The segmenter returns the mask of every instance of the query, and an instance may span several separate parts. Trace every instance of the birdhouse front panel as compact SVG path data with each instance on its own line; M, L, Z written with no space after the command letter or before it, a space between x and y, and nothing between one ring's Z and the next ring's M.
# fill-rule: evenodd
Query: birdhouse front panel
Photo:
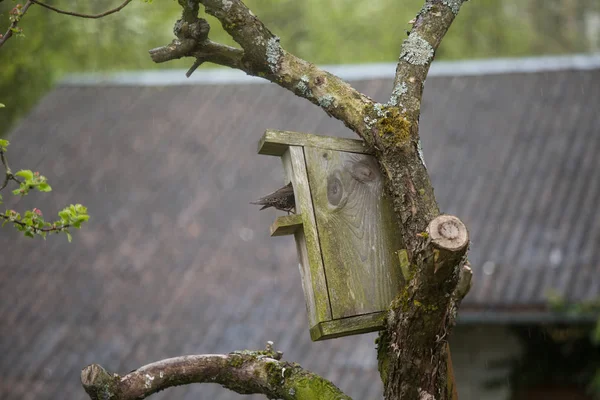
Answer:
M361 141L293 132L268 130L259 143L259 153L280 156L285 170L286 183L291 182L294 190L296 214L277 217L270 230L273 236L294 234L298 250L301 280L306 302L311 338L321 340L382 329L387 307L404 285L399 257L403 248L401 237L397 233L398 224L385 188L376 160Z
M402 284L401 269L393 267L399 264L396 252L403 245L399 235L394 235L396 217L385 195L383 181L375 158L369 155L316 148L307 146L304 150L314 211L331 305L332 317L336 319L382 311L388 306Z

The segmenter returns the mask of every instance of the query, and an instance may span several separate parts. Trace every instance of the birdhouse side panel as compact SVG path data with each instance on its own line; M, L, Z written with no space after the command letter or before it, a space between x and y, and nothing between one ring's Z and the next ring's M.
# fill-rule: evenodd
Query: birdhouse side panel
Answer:
M403 248L401 239L397 232L396 218L384 188L383 181L375 158L369 155L309 147L304 148L311 193L331 305L332 317L336 319L381 311L387 307L403 285L403 280L396 251Z
M320 322L332 320L332 316L321 251L316 225L315 217L306 167L304 151L301 146L292 146L281 156L287 180L292 181L295 197L296 213L302 216L302 229L295 233L295 237L299 255L302 283L309 316L309 322L311 327Z

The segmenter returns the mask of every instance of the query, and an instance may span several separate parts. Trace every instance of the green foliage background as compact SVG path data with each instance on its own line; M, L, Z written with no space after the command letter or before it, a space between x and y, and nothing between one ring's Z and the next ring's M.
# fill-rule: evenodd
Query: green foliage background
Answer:
M10 39L0 51L0 101L8 106L0 112L0 136L66 73L164 68L188 68L192 60L184 60L156 65L149 60L146 50L168 43L172 38L172 27L181 10L175 0L155 0L149 4L141 0L136 0L120 12L99 20L88 20L59 15L34 5L20 23L26 37ZM409 26L408 22L422 6L423 0L246 0L247 5L280 37L285 48L304 58L319 64L356 63L394 61ZM437 59L479 58L597 51L600 47L600 2L596 0L474 0L466 3L438 52ZM58 7L80 12L97 13L118 5L122 0L56 0L49 3ZM17 2L7 0L0 2L0 31L5 32L8 25L8 12ZM232 44L214 19L208 18L211 24L211 38Z

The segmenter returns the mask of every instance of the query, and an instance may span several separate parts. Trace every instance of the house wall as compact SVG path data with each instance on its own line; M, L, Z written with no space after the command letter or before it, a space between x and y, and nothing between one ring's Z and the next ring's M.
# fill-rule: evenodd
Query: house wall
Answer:
M450 344L454 370L460 400L509 400L511 395L509 385L510 361L518 357L522 352L521 344L516 336L504 325L458 325L454 330Z

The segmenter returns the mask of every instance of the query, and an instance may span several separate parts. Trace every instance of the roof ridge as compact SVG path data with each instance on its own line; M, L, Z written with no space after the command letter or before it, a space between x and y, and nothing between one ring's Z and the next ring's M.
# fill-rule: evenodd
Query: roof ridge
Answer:
M59 85L76 86L112 85L117 86L163 86L209 84L246 84L269 83L263 79L247 75L242 71L223 68L214 68L196 71L190 78L185 78L185 70L178 69L91 73L79 73L69 74L60 81ZM529 73L568 70L587 70L600 69L600 53L543 56L514 58L502 58L450 61L433 61L428 77L443 76L466 76L493 75L515 73ZM394 77L396 63L371 63L369 64L323 65L326 70L348 81L376 79L390 79Z

